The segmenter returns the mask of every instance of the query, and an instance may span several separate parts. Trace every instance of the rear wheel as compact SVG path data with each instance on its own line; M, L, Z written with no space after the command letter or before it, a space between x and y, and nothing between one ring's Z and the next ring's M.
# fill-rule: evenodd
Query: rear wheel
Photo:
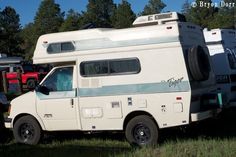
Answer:
M153 119L148 116L144 115L139 116L135 117L129 121L125 130L125 134L127 139L130 144L137 146L152 146L157 144L158 136L158 128L156 124L154 123Z
M17 120L15 124L14 123L13 132L14 136L17 142L20 143L35 145L36 144L40 141L41 135L42 132L40 127L38 123L33 117L29 116L24 116Z

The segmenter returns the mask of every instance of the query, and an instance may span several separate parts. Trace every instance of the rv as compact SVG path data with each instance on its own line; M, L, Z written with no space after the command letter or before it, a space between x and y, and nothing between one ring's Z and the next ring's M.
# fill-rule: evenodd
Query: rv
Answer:
M236 31L231 29L216 29L210 30L204 29L204 34L206 43L211 57L212 63L212 67L216 76L217 87L220 92L225 93L225 97L226 101L229 104L226 106L236 106Z
M75 130L87 132L112 131L123 131L128 141L134 145L153 145L157 143L159 130L165 128L185 125L211 117L220 112L222 103L221 94L216 92L214 77L209 59L209 53L204 40L202 30L199 26L185 22L183 17L175 12L165 13L138 17L134 22L132 28L122 29L109 29L101 28L49 34L41 36L38 40L33 58L34 64L43 64L48 63L56 65L43 80L35 90L18 97L11 102L10 114L5 123L8 128L13 128L13 134L18 143L37 144L45 131L70 131Z

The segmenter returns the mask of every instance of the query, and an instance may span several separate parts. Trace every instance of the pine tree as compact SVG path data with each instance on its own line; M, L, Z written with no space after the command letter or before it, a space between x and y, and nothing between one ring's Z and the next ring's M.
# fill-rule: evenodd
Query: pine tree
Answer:
M186 0L183 5L182 8L181 13L186 16L189 12L191 8L191 4L190 4L189 0Z
M15 9L8 6L2 11L0 11L0 53L4 53L10 56L15 55L21 55L21 51L20 46L22 40L21 39L19 35L19 33L21 29L19 21L20 21L19 16L16 12Z
M223 7L223 6L219 8L219 12L214 16L214 20L211 23L210 29L211 28L228 28L235 29L236 27L236 6L233 6L235 7ZM235 3L235 5L236 5L236 0L225 0L220 2L231 3Z
M58 32L61 25L62 25L64 18L64 13L61 12L59 4L57 4L52 0L43 0L40 5L37 12L35 17L34 18L34 23L33 23L26 25L21 34L24 40L24 44L22 46L23 50L25 51L26 59L30 59L32 56L38 39L40 35L46 34L49 33Z
M24 57L26 60L30 60L32 56L35 46L36 42L38 36L33 23L30 23L26 25L25 26L20 33L21 38L23 39L23 43L21 44L21 48L24 52Z
M68 12L67 17L64 21L59 30L62 31L69 31L78 30L81 26L81 15L77 12L76 12L72 9L71 8Z
M188 21L196 24L199 25L204 28L207 27L207 28L211 28L214 18L218 11L218 8L214 7L206 7L200 6L200 2L203 0L196 0L196 7L191 7L185 14L186 18ZM204 0L205 3L212 3L212 1L210 0Z
M160 0L149 0L148 4L145 6L143 12L141 13L142 15L157 14L161 12L166 6L167 5Z
M61 25L63 21L64 13L61 12L59 4L57 4L53 1L55 0L43 0L40 5L35 17L34 20L35 29L38 35L40 35L48 33L58 32Z
M116 10L115 11L114 15L112 19L112 23L113 27L118 28L124 28L131 27L134 20L135 20L136 16L134 12L132 11L130 3L127 2L127 0L122 0L121 4L118 4L118 6Z
M96 27L112 27L111 18L113 16L115 8L115 3L114 5L113 0L89 0L89 2L87 6L87 11L85 12L83 12L83 24L93 23Z

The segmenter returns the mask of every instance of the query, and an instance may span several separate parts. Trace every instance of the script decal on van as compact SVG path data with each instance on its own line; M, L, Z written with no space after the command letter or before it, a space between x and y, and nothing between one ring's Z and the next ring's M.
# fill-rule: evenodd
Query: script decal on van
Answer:
M176 79L173 77L167 80L168 84L169 82L169 87L174 87L174 88L183 81L184 77L183 77Z

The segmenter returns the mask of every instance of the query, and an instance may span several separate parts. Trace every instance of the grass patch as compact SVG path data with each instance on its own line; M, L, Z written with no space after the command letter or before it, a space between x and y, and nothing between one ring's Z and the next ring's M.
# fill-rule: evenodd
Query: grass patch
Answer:
M45 144L41 144L34 146L16 144L12 142L8 144L0 146L0 152L1 156L16 157L14 156L21 157L29 156L40 157L63 157L67 156L72 157L78 157L76 156L85 157L93 156L100 157L112 156L123 157L186 157L201 157L205 156L210 157L236 157L236 139L203 139L201 138L197 140L185 140L179 139L176 141L168 141L163 143L158 146L154 147L136 148L131 147L127 142L123 141L113 140L91 139L71 140L67 140L62 142L58 141L54 141L51 143Z
M196 140L178 141L176 143L170 142L166 143L163 148L161 152L162 156L165 157L175 156L176 157L181 157L185 156L190 157L235 157L236 155L236 140L235 138L231 139L212 139L208 140L199 138L201 139Z
M101 157L108 157L112 156L123 157L236 157L236 109L229 109L222 113L219 119L207 120L183 129L165 129L160 132L160 138L159 144L155 147L135 148L130 146L126 141L123 134L106 134L84 135L83 136L76 134L77 135L63 136L59 135L52 138L49 137L40 144L35 146L24 145L15 143L14 140L5 144L0 145L0 156L5 157L23 157L27 156L40 157L88 157L92 156Z

